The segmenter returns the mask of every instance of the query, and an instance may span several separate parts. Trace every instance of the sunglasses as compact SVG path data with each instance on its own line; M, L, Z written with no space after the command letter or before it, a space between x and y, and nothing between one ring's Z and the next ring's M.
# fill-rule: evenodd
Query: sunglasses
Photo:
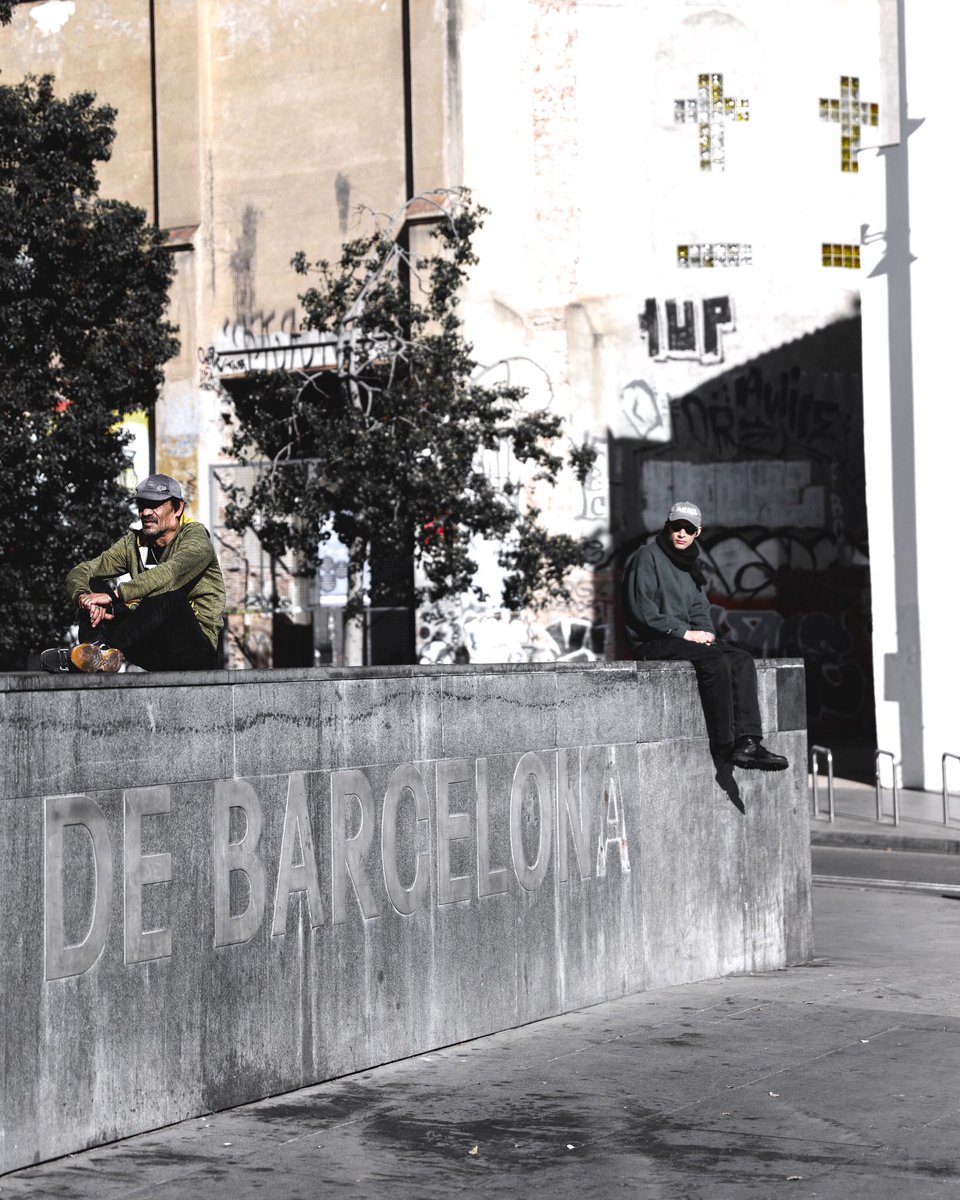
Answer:
M682 530L692 536L697 533L697 528L686 521L679 520L669 522L669 529L673 532L678 532Z

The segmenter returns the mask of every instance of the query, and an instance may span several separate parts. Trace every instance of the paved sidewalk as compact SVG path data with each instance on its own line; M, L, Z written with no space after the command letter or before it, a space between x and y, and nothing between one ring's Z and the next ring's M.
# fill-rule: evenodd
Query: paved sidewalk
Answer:
M401 1200L451 1196L571 1198L622 1196L647 1200L930 1200L958 1196L960 1178L960 902L947 896L870 891L857 887L816 887L817 959L807 966L647 992L98 1149L0 1178L0 1200L25 1196L107 1200L247 1200L261 1195L293 1200L335 1197Z
M819 816L814 816L811 789L811 840L813 844L859 846L911 850L927 850L940 853L960 853L960 795L953 794L948 797L949 826L943 824L943 801L941 793L906 789L900 791L900 825L893 825L893 799L891 789L886 788L881 791L882 817L878 821L876 791L874 785L841 779L834 780L835 822L827 820L828 808L827 779L822 761L819 782Z

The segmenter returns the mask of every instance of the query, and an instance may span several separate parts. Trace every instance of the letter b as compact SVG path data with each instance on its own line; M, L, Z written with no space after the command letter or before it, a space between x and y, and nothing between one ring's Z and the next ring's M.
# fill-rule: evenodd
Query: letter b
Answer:
M262 824L262 814L259 799L251 785L243 780L228 780L215 783L214 830L215 946L221 946L249 941L260 927L265 907L265 881L263 867L257 854ZM249 886L249 900L246 909L237 915L230 915L230 876L235 870L247 875ZM242 809L246 820L244 836L237 842L229 842L231 808Z

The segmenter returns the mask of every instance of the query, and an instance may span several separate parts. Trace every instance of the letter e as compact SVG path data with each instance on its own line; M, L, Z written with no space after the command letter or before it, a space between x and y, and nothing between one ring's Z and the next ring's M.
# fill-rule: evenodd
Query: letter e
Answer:
M172 955L172 934L169 928L143 932L142 926L142 889L144 885L171 882L172 866L170 853L142 855L142 820L144 816L169 814L171 810L170 787L159 786L124 791L124 962L129 963L167 958Z

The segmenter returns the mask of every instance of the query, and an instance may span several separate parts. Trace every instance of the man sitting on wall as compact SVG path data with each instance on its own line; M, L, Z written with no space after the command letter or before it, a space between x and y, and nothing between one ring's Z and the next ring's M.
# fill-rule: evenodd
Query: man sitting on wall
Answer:
M655 541L638 549L628 559L624 574L624 612L628 639L639 660L682 660L690 662L695 670L712 753L738 767L780 772L788 766L787 759L763 747L755 664L747 650L717 640L706 593L706 580L698 564L699 552L696 542L701 532L701 512L690 500L675 503Z
M117 673L126 661L149 671L189 671L215 668L225 605L225 588L216 553L205 527L185 516L181 484L167 475L155 474L144 479L136 489L136 503L141 519L141 530L132 529L97 557L76 565L66 577L66 590L79 609L79 646L47 649L40 657L44 670Z

